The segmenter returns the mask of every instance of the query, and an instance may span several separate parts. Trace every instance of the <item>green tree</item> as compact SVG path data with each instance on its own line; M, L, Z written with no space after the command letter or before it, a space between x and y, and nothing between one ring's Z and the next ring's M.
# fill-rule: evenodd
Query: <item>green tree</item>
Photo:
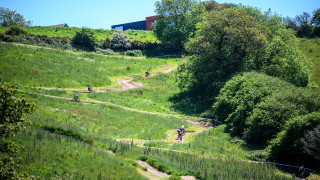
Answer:
M249 72L245 72L245 73L237 75L225 83L225 86L221 89L219 94L216 98L216 101L213 106L213 111L215 116L218 120L223 121L227 124L227 129L232 136L237 136L242 137L244 129L246 129L246 122L247 118L251 115L254 108L262 99L275 93L290 87L294 87L293 85L278 78L276 78L263 74L265 73Z
M27 102L26 97L18 98L16 92L17 87L4 83L0 78L0 150L0 179L21 179L22 177L26 177L26 175L23 175L16 172L18 162L12 158L13 155L19 152L19 147L17 143L12 141L6 139L11 136L15 136L18 131L25 128L25 122L27 122L26 118L26 114L34 111L34 105Z
M202 95L207 100L212 101L227 80L231 78L236 73L253 69L252 64L257 64L263 56L268 43L267 41L270 31L265 27L256 22L256 20L245 12L235 8L229 8L218 12L212 11L207 15L205 23L197 33L198 34L187 43L187 49L193 56L188 62L179 68L179 82L180 88L185 88Z
M207 1L203 2L204 6L206 10L207 11L209 12L214 10L215 11L219 11L223 10L227 8L235 7L235 5L231 3L224 3L220 4L213 0L209 0L211 1Z
M299 49L297 40L292 29L279 28L274 32L266 50L266 54L265 58L262 63L260 69L267 74L271 76L278 77L291 83L301 87L305 87L308 85L311 74L311 70L312 64L303 54Z
M193 37L197 29L197 24L202 22L204 12L205 12L203 5L196 0L162 0L155 3L156 9L155 11L159 16L156 22L153 30L158 39L164 43L168 43L177 47L182 47L186 41L187 42L190 37Z
M22 26L30 26L32 22L30 21L26 21L23 16L15 11L11 11L10 9L6 8L0 7L0 26L6 27L15 26L13 25Z
M72 44L75 48L83 50L91 51L95 50L96 44L96 40L94 36L94 32L91 29L87 28L83 28L79 31L78 31L72 40Z
M260 103L256 105L251 114L246 121L246 128L244 132L244 137L247 141L251 143L266 144L270 140L274 139L278 133L284 129L286 124L289 120L298 116L303 116L319 110L320 108L320 97L317 91L309 88L299 88L290 86L286 86L286 89L273 94L263 99Z
M305 135L302 140L303 148L303 149L305 153L310 155L315 159L319 161L320 161L320 125L318 125L314 130ZM318 124L320 124L320 114L318 117Z
M320 8L316 10L313 15L311 20L311 24L316 26L320 26Z
M306 115L300 116L290 119L285 123L284 128L280 133L278 133L276 138L271 141L268 147L270 154L270 159L275 159L284 161L285 160L287 161L291 159L298 159L302 160L302 157L305 160L314 161L316 157L320 161L320 133L319 129L320 125L320 112L313 112ZM311 155L311 158L305 155ZM318 130L314 128L318 126Z

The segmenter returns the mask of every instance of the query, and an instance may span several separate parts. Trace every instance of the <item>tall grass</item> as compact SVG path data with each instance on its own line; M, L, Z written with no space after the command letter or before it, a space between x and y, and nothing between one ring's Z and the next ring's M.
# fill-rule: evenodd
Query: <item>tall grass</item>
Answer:
M22 153L18 156L23 159L19 172L27 172L32 175L37 177L37 179L145 179L141 175L137 173L131 162L119 157L112 156L104 149L97 146L85 143L67 136L57 135L33 126L28 126L26 132L21 132L14 138L19 141L23 147Z
M77 103L65 100L53 99L46 97L32 95L30 99L33 102L37 103L37 111L28 117L32 122L38 125L42 125L58 127L71 130L87 136L99 137L103 139L108 138L123 138L146 139L166 139L166 132L169 130L175 129L181 126L181 124L185 124L185 121L172 117L164 117L128 111L117 107L112 107L104 105L97 105Z
M228 159L217 158L208 156L207 157L196 155L181 153L170 151L166 151L159 149L146 148L142 149L128 144L126 145L114 143L110 144L111 149L116 149L116 153L123 156L127 157L136 158L147 162L159 170L167 173L172 175L176 175L180 176L185 175L190 175L194 176L198 179L292 179L292 177L285 175L278 171L274 165L269 164L253 163L242 161L237 160L232 158Z
M314 66L312 70L311 82L315 82L320 88L320 38L307 39L305 38L301 38L299 39L300 41L299 46L302 51L308 58L312 60Z

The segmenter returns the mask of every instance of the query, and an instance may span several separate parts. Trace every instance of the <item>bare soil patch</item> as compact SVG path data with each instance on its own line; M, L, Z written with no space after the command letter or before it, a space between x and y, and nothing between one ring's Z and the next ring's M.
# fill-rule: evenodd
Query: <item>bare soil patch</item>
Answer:
M167 174L160 171L159 171L150 165L146 162L138 160L136 162L140 164L142 166L147 168L147 171L156 176L162 178L162 177L167 178L171 176Z
M185 120L188 122L194 124L198 126L201 126L207 128L212 128L213 126L212 122L208 121L204 121L190 120Z

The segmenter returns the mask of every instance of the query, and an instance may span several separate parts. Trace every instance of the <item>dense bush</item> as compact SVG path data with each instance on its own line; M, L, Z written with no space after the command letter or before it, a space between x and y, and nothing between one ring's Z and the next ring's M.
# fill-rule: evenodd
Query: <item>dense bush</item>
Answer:
M126 33L119 31L114 33L114 36L111 42L111 47L114 49L129 49L131 46L131 42Z
M140 50L128 50L130 51L126 51L122 54L126 55L131 56L141 56L142 55L142 51Z
M14 36L22 34L26 34L28 33L17 26L12 26L12 27L4 33L7 35L13 35Z
M264 144L268 141L276 137L277 133L281 132L286 126L287 121L298 116L302 116L320 110L320 97L318 93L312 89L304 88L298 88L290 86L285 86L285 89L271 95L263 99L260 103L256 105L251 114L246 120L246 128L244 133L244 137L248 142L255 143Z
M317 126L319 127L314 128L314 130L305 135L306 136L302 139L303 147L303 151L307 154L312 156L312 158L318 161L320 161L320 125ZM320 124L319 121L318 124Z
M298 160L306 159L306 153L303 152L303 144L301 139L309 132L313 130L315 127L320 125L320 112L314 112L309 114L295 117L289 120L285 123L284 128L277 136L276 138L271 141L269 146L270 154L270 158L273 159L283 160L287 161L291 159L300 159ZM316 154L314 154L313 159Z
M73 47L74 47L81 50L93 51L94 50L96 46L96 42L93 31L87 28L82 28L81 30L77 32L75 36L73 37L72 42Z
M307 86L309 81L311 68L311 63L307 60L299 49L296 38L293 31L291 29L287 29L279 28L274 34L273 32L273 37L268 44L266 51L267 56L262 65L261 70L271 76L280 77L280 78L298 86L305 87Z
M184 65L180 67L179 72L180 87L199 94L207 101L213 102L215 97L223 86L225 82L238 72L242 72L248 69L248 64L258 61L263 55L268 43L267 38L271 32L267 28L257 23L255 19L243 11L233 8L229 8L218 12L213 11L209 12L206 18L206 22L186 46L188 51L194 56Z
M225 86L221 89L220 94L216 97L216 101L213 106L213 110L214 114L218 120L226 122L228 131L234 136L242 136L243 131L246 127L245 123L246 119L252 112L256 104L260 102L263 98L274 93L289 87L294 87L288 83L277 78L271 77L267 75L261 73L253 72L248 72L235 76L225 84Z

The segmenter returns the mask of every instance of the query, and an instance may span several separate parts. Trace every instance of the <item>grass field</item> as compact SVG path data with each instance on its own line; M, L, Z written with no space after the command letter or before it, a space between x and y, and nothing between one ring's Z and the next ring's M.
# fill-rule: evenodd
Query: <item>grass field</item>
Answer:
M310 39L301 38L299 39L300 43L299 44L300 48L305 55L310 59L312 60L314 67L312 70L311 82L313 82L317 84L320 88L320 38L316 38Z
M0 75L5 82L9 82L24 86L60 87L65 88L85 87L90 84L95 87L103 87L117 85L116 78L123 77L144 73L146 69L152 71L163 66L169 66L179 63L173 59L145 59L137 60L113 58L105 56L89 54L72 54L64 52L40 49L35 49L27 47L16 46L11 44L1 44L0 49Z
M26 132L19 133L14 139L19 141L23 148L22 152L20 156L23 160L19 172L26 172L38 178L35 179L144 179L135 169L135 168L132 164L133 161L129 161L122 158L111 155L103 148L77 140L67 136L55 134L34 126L28 126Z

